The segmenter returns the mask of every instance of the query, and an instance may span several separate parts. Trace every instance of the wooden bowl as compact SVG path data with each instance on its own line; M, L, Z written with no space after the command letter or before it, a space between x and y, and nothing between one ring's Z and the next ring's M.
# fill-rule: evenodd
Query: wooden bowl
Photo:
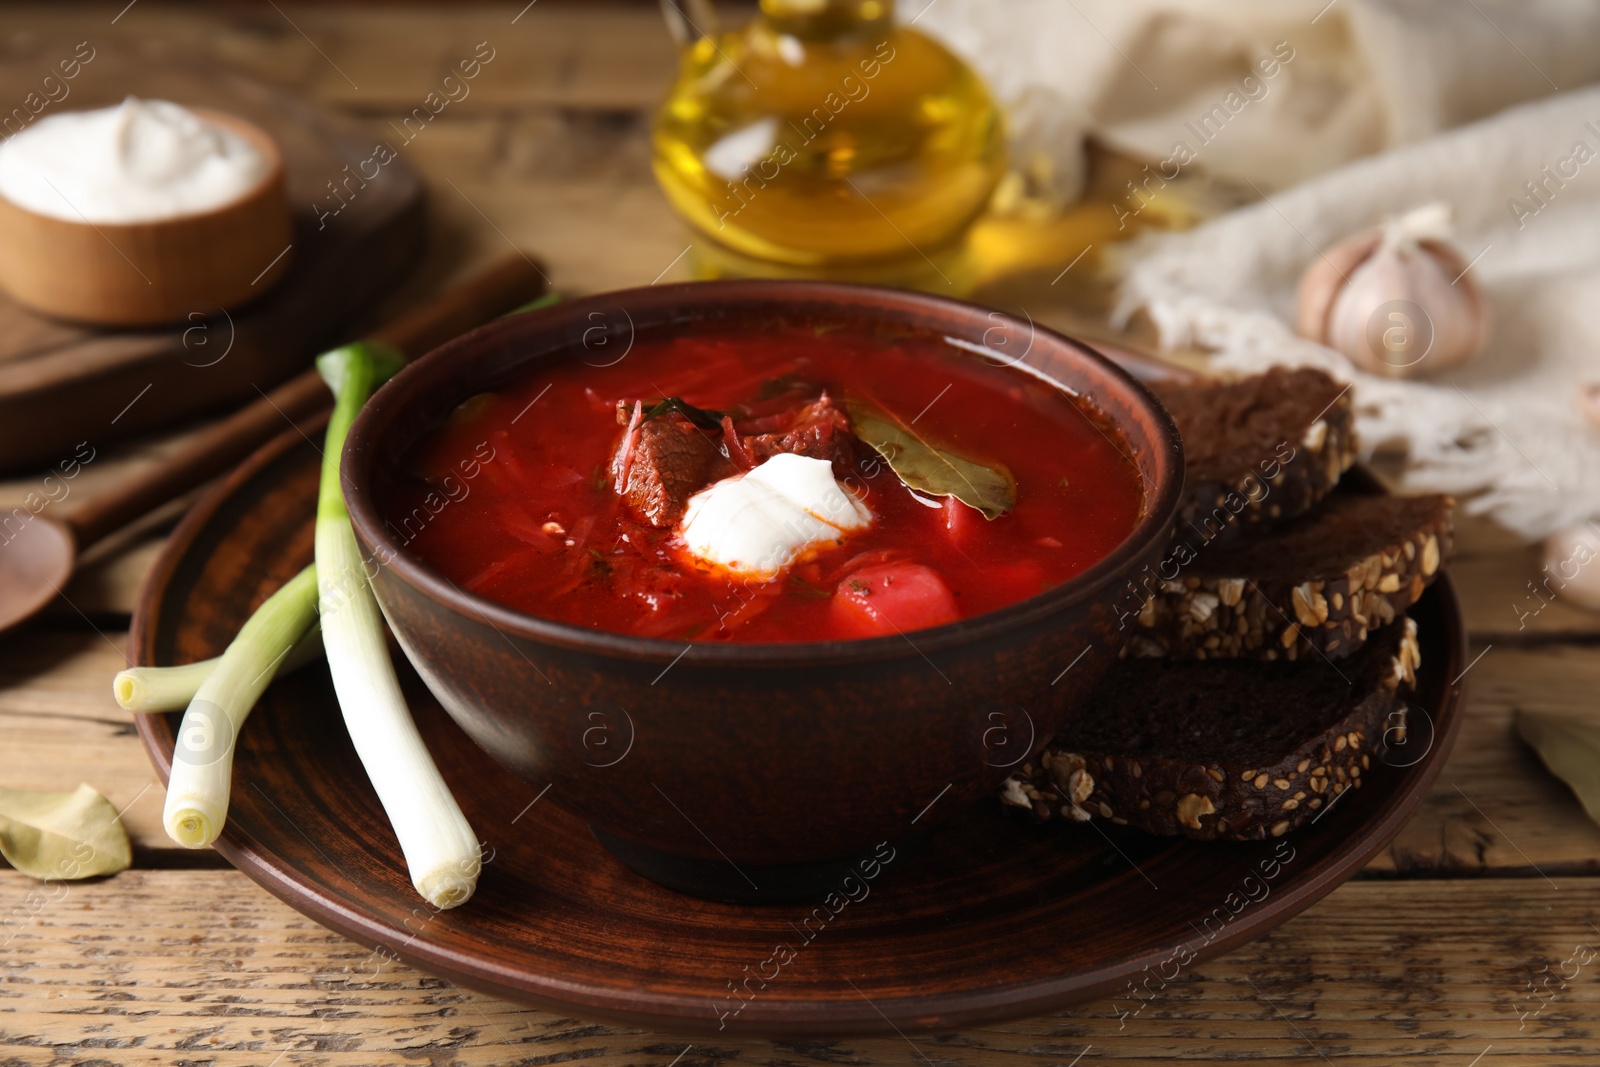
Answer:
M241 305L267 292L288 268L292 229L282 156L274 140L258 126L232 115L196 108L195 114L225 127L252 143L268 160L268 173L251 191L235 201L210 211L138 223L97 223L41 215L0 196L0 287L21 303L46 315L99 325L155 325L184 319L195 311L206 315Z
M443 706L481 748L581 818L618 858L652 880L699 895L728 900L820 899L886 842L901 845L991 795L1021 757L998 760L985 744L999 712L1015 735L1015 751L1035 751L1088 695L1117 652L1129 578L1156 559L1168 541L1182 481L1181 445L1161 405L1127 373L1083 344L986 309L915 293L815 282L735 281L654 287L596 296L497 321L431 352L402 371L367 404L350 433L342 464L344 491L358 538L379 565L373 587L400 645ZM464 591L399 544L373 492L418 439L463 400L546 363L593 356L596 329L615 329L606 356L639 339L692 332L697 323L765 327L775 322L814 327L845 325L877 333L947 336L977 347L1008 329L1017 352L1031 336L1026 374L1087 397L1124 434L1144 483L1146 511L1122 544L1083 573L1037 596L1000 610L904 636L789 644L693 644L592 630L539 618ZM610 725L613 747L601 753L590 745L597 715Z

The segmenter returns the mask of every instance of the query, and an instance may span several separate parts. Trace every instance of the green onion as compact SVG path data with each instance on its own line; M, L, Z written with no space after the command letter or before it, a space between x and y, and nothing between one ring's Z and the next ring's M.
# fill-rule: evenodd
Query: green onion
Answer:
M398 367L402 357L386 347L361 342L320 355L316 365L337 399L326 437L316 522L315 544L324 644L333 682L350 738L397 836L416 890L438 909L458 906L472 895L482 863L479 843L428 753L410 715L390 659L380 612L369 583L340 486L340 460L348 428L375 385Z
M309 566L273 594L248 620L193 695L180 725L169 778L163 820L169 836L180 845L196 849L211 844L221 832L228 806L233 756L239 728L291 649L313 623L317 606L317 575Z
M559 293L550 291L506 313L503 317L509 317L537 310L557 304L563 299Z
M121 708L136 713L161 713L183 709L192 701L202 684L221 663L221 656L179 666L127 668L114 677L113 694ZM323 657L323 644L319 625L315 622L293 647L274 673L274 677L286 675Z

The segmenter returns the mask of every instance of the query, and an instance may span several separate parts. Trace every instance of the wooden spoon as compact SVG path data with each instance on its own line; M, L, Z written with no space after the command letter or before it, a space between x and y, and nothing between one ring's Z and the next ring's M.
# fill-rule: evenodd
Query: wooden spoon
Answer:
M33 515L18 527L8 521L0 530L0 634L28 619L63 592L79 555L98 540L233 466L293 422L331 405L331 396L314 368L292 379L191 439L185 447L115 488L95 497L60 518ZM371 339L390 343L409 356L419 355L488 319L540 296L547 282L539 266L520 256L511 256L380 329Z

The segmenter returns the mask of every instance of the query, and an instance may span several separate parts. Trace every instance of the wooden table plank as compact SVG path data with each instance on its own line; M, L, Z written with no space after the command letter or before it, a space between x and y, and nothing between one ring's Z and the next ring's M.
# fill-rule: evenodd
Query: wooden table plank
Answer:
M402 149L436 191L431 206L442 226L469 237L457 257L467 261L504 255L510 245L547 262L556 288L572 295L686 279L688 266L679 256L694 239L672 215L650 176L643 120L626 116L607 120L543 114L510 122L466 120L431 127Z
M1561 594L1558 577L1544 586L1542 547L1533 545L1487 555L1475 555L1460 559L1452 566L1470 633L1489 641L1531 636L1549 638L1600 636L1600 614L1577 606ZM1537 586L1538 592L1530 591L1530 582Z
M466 112L542 106L612 110L651 108L659 103L677 67L676 51L655 5L534 4L513 23L526 1L438 7L386 5L380 10L300 3L231 6L208 12L191 6L115 0L105 4L66 5L33 3L6 5L5 26L40 38L72 36L73 40L155 42L177 54L208 55L264 80L297 88L316 99L353 111L410 113L430 91L443 91L442 78L475 53L481 41L494 51L490 62L446 108Z
M1551 875L1564 871L1600 871L1600 828L1587 819L1565 785L1547 773L1538 759L1512 732L1516 709L1593 714L1595 693L1600 690L1600 659L1590 647L1564 645L1534 649L1475 644L1469 654L1480 657L1465 676L1469 696L1464 724L1449 760L1421 808L1389 848L1369 865L1368 872L1465 873L1535 867Z
M126 632L95 633L80 626L70 631L40 628L9 637L0 649L0 754L0 786L65 791L84 781L103 793L119 811L136 851L136 862L149 862L149 851L164 852L177 848L164 833L161 817L164 793L134 733L131 716L115 703L110 690L111 677L125 664Z
M298 1063L351 1064L403 1059L469 1065L581 1060L602 1065L719 1063L986 1064L1023 1058L1043 1064L1154 1064L1210 1058L1272 1063L1326 1060L1372 1066L1414 1061L1466 1066L1491 1046L1493 1064L1593 1063L1592 1031L1600 1025L1600 958L1595 957L1600 935L1590 923L1600 878L1572 878L1558 890L1537 879L1348 884L1314 909L1253 944L1181 975L1165 988L1085 1005L1076 1010L958 1033L870 1039L787 1042L677 1036L598 1024L516 1007L421 974L322 929L229 871L132 872L99 883L52 886L50 895L29 900L37 885L0 872L0 1054L5 1063L77 1063L114 1050L118 1062ZM1542 1006L1527 987L1553 975Z
M451 19L442 21L436 8L390 7L381 19L354 20L338 9L307 7L287 8L298 24L328 52L331 64L311 86L312 93L329 103L356 110L419 106L424 95L469 57L493 56L458 103L463 110L520 108L545 105L603 110L626 110L655 107L677 69L677 54L658 9L644 5L559 6L513 3L455 8ZM348 81L330 68L333 63L350 76ZM428 80L418 92L418 77Z

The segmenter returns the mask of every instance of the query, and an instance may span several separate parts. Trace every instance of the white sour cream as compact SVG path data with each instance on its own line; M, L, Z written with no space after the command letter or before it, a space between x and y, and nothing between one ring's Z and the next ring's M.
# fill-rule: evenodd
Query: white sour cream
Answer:
M126 223L154 221L213 210L240 199L266 178L270 165L263 153L243 137L174 103L129 97L121 105L97 110L65 113L42 119L0 144L0 196L35 213L68 220L96 223Z
M811 549L840 540L843 535L872 525L872 511L834 479L830 462L791 454L777 454L745 474L721 480L690 498L680 532L694 557L741 576L767 578L777 575Z

